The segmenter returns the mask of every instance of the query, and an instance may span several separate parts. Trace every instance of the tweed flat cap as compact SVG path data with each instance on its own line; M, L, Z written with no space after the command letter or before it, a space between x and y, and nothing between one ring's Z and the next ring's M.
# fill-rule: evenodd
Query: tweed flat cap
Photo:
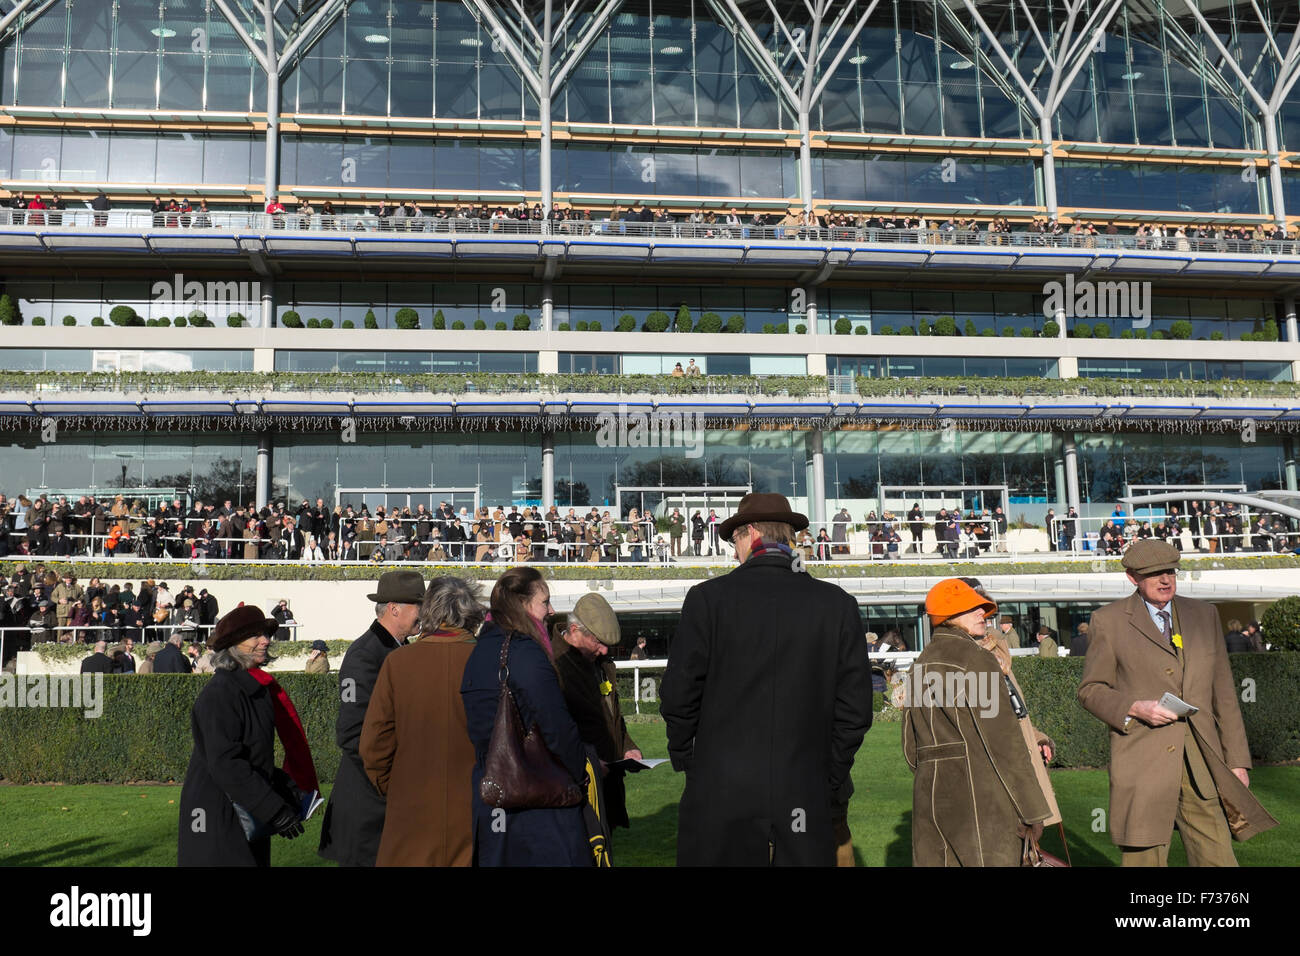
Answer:
M1148 538L1139 540L1128 548L1121 561L1123 567L1136 574L1147 574L1157 571L1177 568L1182 553L1176 548L1163 541Z
M575 605L572 615L580 625L607 646L617 646L621 639L620 625L616 614L603 596L592 593L582 596Z

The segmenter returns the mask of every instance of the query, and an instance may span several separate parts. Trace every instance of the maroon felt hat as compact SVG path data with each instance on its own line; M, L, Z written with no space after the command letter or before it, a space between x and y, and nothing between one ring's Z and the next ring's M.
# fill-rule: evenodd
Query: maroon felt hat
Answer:
M749 493L742 498L735 514L723 521L719 527L719 535L724 540L730 541L735 529L745 525L762 522L779 522L789 524L795 532L806 529L810 523L805 515L792 512L787 498L783 495L775 493Z
M245 605L233 609L218 621L208 647L214 651L219 651L240 643L252 637L264 635L270 637L281 625L275 618L266 618L257 606Z

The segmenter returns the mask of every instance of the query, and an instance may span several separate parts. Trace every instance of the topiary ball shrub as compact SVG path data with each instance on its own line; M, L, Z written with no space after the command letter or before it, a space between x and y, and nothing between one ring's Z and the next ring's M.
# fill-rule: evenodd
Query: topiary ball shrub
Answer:
M156 325L160 327L171 327L172 323L171 318L164 316L157 319Z
M243 327L246 323L246 318L240 313L237 312L229 314L226 318L227 327L234 328L238 328Z
M1291 596L1278 600L1265 610L1260 619L1264 640L1275 649L1296 651L1300 649L1300 596Z
M67 327L70 326L75 326L77 322L75 317L71 315L67 315L63 317L62 322L63 326Z
M645 323L645 330L649 332L662 332L666 331L670 323L670 317L664 312L656 310L648 314Z
M473 328L476 330L486 330L487 326L485 321L481 319L477 319L474 321Z
M298 311L291 310L284 313L281 319L281 323L284 327L291 328L303 328L303 322Z
M109 315L109 321L116 326L123 327L133 325L137 315L133 307L126 305L119 305L112 308Z
M851 332L851 321L846 317L842 316L834 322L834 333L838 335L849 335Z
M1121 339L1130 340L1134 339L1134 331L1131 329L1123 329L1119 337Z
M199 310L195 310L188 314L189 325L192 327L209 327L211 324L205 313Z
M1019 335L1021 337L1033 337L1035 333L1034 327L1027 326L1020 328Z
M1044 322L1042 336L1050 338L1058 337L1060 333L1060 325L1054 320L1048 320Z
M1224 336L1223 332L1219 331L1213 331L1210 335L1210 341L1224 341Z
M898 335L916 335L916 330L911 326L901 326L898 330Z
M396 325L399 329L412 330L420 328L419 314L414 308L404 307L397 310L394 316L394 320Z
M996 333L993 328L984 328L980 333L980 337L994 337Z
M705 334L716 334L722 332L723 328L723 321L720 315L714 312L705 312L701 317L695 328L694 332Z
M598 320L590 320L588 330L592 332L598 332L602 331L602 323Z
M869 329L864 325L860 325L854 329L854 335L869 335Z
M452 330L464 330L465 326L464 322L460 320L455 320L452 324Z
M724 331L731 334L739 334L744 332L745 328L745 321L743 316L738 314L733 314L727 320Z
M770 334L776 331L776 329L773 323L764 323L762 327L762 332L766 334Z
M1073 337L1084 339L1089 339L1093 337L1093 328L1091 324L1082 322L1077 322L1073 329Z
M32 318L32 326L46 326L46 318L39 316Z
M106 324L102 316L97 316L91 319L91 325L97 327L104 327Z
M517 331L526 331L531 329L531 319L527 314L521 313L514 316L513 321L513 328Z
M803 324L798 324L795 328L796 334L806 334L807 330L807 326Z
M313 317L308 319L307 324L307 328L312 329L320 329L320 322L319 318Z
M1193 327L1190 321L1184 320L1178 320L1171 323L1168 332L1169 338L1177 340L1187 340L1191 338L1193 331Z
M353 320L344 320L341 327L344 329L354 329L355 327Z
M327 318L321 320L320 327L323 329L332 329L334 326L333 320Z
M891 325L882 325L879 331L879 334L892 336L896 334L895 328Z
M566 332L570 331L570 323L566 322L563 322L558 324L557 330L562 332Z
M499 331L505 331L508 327L506 322L502 320L496 322L494 328Z
M636 317L629 313L624 313L618 320L616 328L620 332L632 332L636 330Z
M1104 322L1098 322L1093 327L1093 334L1095 338L1102 339L1111 338L1113 333L1110 325Z
M1167 338L1166 333L1162 330L1156 330L1152 332L1151 338L1155 340L1163 340Z
M158 319L151 318L146 320L146 327L156 327L159 323Z
M184 316L177 316L174 323L175 327L180 328L186 327L188 323Z

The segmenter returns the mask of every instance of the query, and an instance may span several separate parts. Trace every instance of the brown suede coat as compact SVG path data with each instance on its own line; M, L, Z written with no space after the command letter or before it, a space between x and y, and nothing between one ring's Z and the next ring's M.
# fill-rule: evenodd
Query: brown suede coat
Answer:
M949 677L976 681L975 687L993 688L997 696L995 708L990 701L951 698L945 693L910 701L903 714L903 752L914 774L912 834L914 866L1019 866L1021 854L1018 824L1044 822L1052 815L1035 771L1025 737L1013 708L996 658L962 631L940 624L913 666L912 688L918 687L933 673L948 687Z
M1251 767L1250 754L1217 609L1211 604L1177 596L1171 601L1174 630L1183 636L1183 663L1157 628L1138 593L1097 610L1091 617L1088 652L1078 696L1079 704L1110 727L1110 805L1109 824L1113 842L1121 846L1148 847L1170 842L1178 801L1189 721L1213 780L1196 782L1198 788L1216 787L1234 837L1242 841L1277 824L1230 770ZM1125 716L1135 700L1159 700L1168 691L1200 709L1193 716L1155 729L1135 719L1124 731Z
M460 690L465 665L476 642L465 630L447 635L428 635L389 654L384 660L366 711L359 750L368 778L387 802L376 866L470 866L473 853L471 791L475 752L469 738Z

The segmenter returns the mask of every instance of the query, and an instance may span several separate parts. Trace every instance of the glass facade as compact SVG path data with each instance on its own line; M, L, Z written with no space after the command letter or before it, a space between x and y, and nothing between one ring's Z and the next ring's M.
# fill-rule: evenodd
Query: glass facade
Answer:
M1208 381L1221 380L1292 381L1292 374L1290 362L1252 362L1149 360L1139 360L1121 356L1107 359L1078 359L1079 376L1083 378L1100 377L1106 378L1169 379Z
M1053 359L945 356L898 356L882 357L860 356L827 356L828 374L889 378L950 376L973 377L1015 377L1058 378L1057 361Z
M221 372L251 371L253 367L253 350L175 350L130 348L108 349L40 349L0 348L0 371L35 372L45 371L58 372L109 372L120 371L161 372L204 371Z
M676 364L680 363L685 369L692 358L703 374L725 375L803 375L807 373L807 357L802 355L786 356L706 354L688 351L677 353L654 354L558 353L558 371L562 373L631 374L671 374Z
M146 488L194 489L194 497L221 502L228 499L239 505L254 502L257 446L255 439L214 432L197 434L171 433L165 435L110 431L88 435L62 431L57 442L43 445L36 434L33 438L0 442L0 456L4 463L4 490L11 498L21 491L33 496L44 492L55 493L60 489L98 489L107 493L123 488Z
M1255 444L1243 443L1237 435L1201 435L1191 442L1184 436L1169 434L1091 434L1078 436L1078 449L1080 493L1085 502L1110 504L1125 493L1124 484L1201 485L1219 483L1245 484L1250 490L1285 488L1282 443L1276 438L1263 439Z
M1061 204L1088 209L1103 205L1107 208L1256 215L1264 210L1263 182L1257 177L1244 179L1241 166L1146 164L1111 162L1084 162L1069 160L1058 165L1057 180Z
M263 152L264 138L251 133L184 132L160 130L147 132L101 129L16 128L0 140L0 176L19 180L78 183L149 184L175 184L179 186L226 185L260 185L264 179Z
M277 350L275 356L275 370L289 372L362 372L422 374L474 372L535 373L537 369L537 354L532 352L379 351L288 350Z

